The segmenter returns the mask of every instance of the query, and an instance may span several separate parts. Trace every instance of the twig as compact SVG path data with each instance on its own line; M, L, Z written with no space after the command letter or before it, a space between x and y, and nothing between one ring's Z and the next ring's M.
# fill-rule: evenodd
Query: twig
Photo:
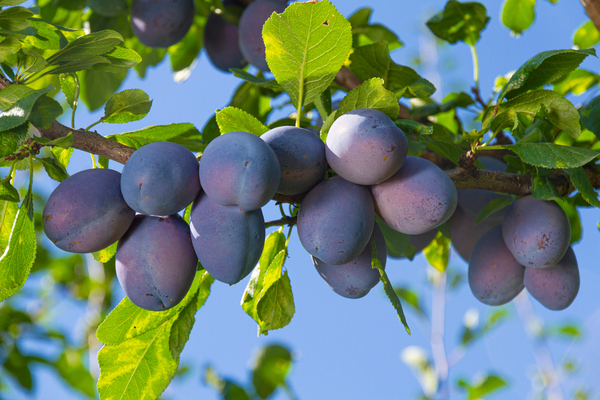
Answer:
M594 24L599 31L600 29L600 0L580 0L585 9L587 14Z

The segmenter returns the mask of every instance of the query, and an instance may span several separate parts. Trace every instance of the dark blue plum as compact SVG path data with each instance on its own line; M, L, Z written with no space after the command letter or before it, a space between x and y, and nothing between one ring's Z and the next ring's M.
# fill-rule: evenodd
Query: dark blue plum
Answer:
M142 308L152 311L160 311L168 309L176 305L184 298L192 284L197 269L198 261L192 246L188 225L178 214L160 217L137 215L131 227L118 243L116 257L116 271L118 280L125 293L133 303Z
M262 36L262 31L264 23L269 19L273 12L282 13L286 8L286 4L279 0L255 0L243 11L239 24L239 42L240 48L245 59L251 64L263 71L270 71L266 61L265 50L265 45Z
M411 235L420 235L433 229L447 221L455 211L458 201L457 189L452 181L439 167L427 160L417 157L408 156L401 169L390 178L382 183L370 187L376 210L381 219L391 227L399 232Z
M252 134L244 132L231 132L220 136L211 141L203 153L200 164L200 179L201 185L206 194L215 202L224 206L237 205L244 211L250 211L258 209L265 205L275 194L281 178L279 162L276 155L269 145L258 137Z
M470 287L475 297L482 302L488 305L499 305L506 304L519 294L524 286L523 281L525 272L525 268L517 262L502 240L502 227L497 227L485 234L476 244L471 255L468 270L468 278Z
M130 207L141 214L163 216L174 214L188 206L196 197L200 189L198 169L198 163L193 153L182 146L174 143L164 142L154 142L146 145L137 150L128 160L122 171L121 188L125 200Z
M107 169L91 169L79 172L61 182L48 198L43 211L43 224L46 235L55 245L63 250L76 253L88 253L101 250L111 245L124 235L134 219L135 213L127 204L123 198L120 187L121 173Z
M308 253L326 263L338 265L347 263L358 257L368 244L374 225L374 213L373 202L367 188L354 184L336 176L322 182L310 191L302 201L298 215L298 235L301 243Z
M260 137L273 149L279 161L281 177L277 192L286 195L292 195L304 193L323 180L327 166L325 155L325 147L321 139L311 132L305 129L289 126L284 126L271 129Z
M338 294L343 297L355 299L363 297L379 282L380 274L378 270L373 268L371 264L372 256L372 237L362 253L355 259L345 264L337 265L328 264L313 256L312 260L318 272L328 285ZM375 242L379 259L384 269L386 265L386 259L387 253L385 240L380 228L375 223L374 232Z
M562 310L568 307L574 300L579 290L580 284L580 279L577 261L574 252L570 246L565 255L557 265L544 269L525 268L524 284L530 294L545 307L551 310Z
M246 63L239 47L238 39L239 35L237 26L227 22L224 18L217 14L211 13L207 20L204 31L204 47L209 58L213 65L217 68L227 72L232 68L242 68ZM238 5L231 1L224 1L224 7Z
M131 25L134 35L145 45L151 47L159 47L166 48L180 41L188 31L192 24L195 12L194 0L133 0L131 6Z
M505 244L519 263L529 268L534 268L538 269L551 267L555 265L563 258L570 244L570 223L563 209L552 201L537 200L531 196L525 196L517 200L509 206L506 212L503 225L503 236Z
M190 227L194 249L202 266L216 279L227 284L235 284L244 278L253 270L261 255L265 238L265 228L263 215L260 209L243 213L238 206L222 206L214 202L205 194L201 192L193 204L190 222Z
M356 109L341 116L334 122L329 131L326 142L326 153L327 161L333 170L343 178L353 183L364 185L373 185L385 181L398 171L407 157L408 143L404 134L387 115L380 111L372 109Z

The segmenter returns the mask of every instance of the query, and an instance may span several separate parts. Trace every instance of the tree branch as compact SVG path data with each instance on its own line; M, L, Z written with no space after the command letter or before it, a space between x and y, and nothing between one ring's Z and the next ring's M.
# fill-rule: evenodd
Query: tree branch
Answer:
M598 30L600 31L600 0L580 0L585 9L587 14Z

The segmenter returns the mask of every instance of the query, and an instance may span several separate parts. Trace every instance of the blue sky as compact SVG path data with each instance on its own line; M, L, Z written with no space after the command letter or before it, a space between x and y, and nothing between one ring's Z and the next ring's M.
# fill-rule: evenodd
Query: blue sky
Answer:
M293 234L286 264L294 292L296 315L289 326L257 339L255 322L244 313L239 304L248 278L233 287L216 282L204 308L198 312L194 329L182 356L182 362L193 368L185 379L174 381L164 394L169 399L218 399L216 392L201 382L202 367L209 364L220 374L244 383L249 383L248 360L259 347L274 342L286 345L294 351L296 359L290 378L291 387L299 399L416 399L421 389L408 366L401 361L400 354L406 346L419 346L431 355L430 325L412 311L406 310L413 336L407 335L379 285L361 300L349 300L336 295L318 275L309 257ZM600 277L597 253L599 209L581 209L584 237L574 248L580 267L581 287L576 301L564 312L550 312L532 299L533 309L547 327L572 322L582 326L583 336L577 341L549 338L548 347L556 367L569 358L580 364L579 373L561 382L566 399L580 386L590 388L596 396L600 395L600 333ZM381 0L367 4L364 0L334 1L340 12L347 16L365 5L374 8L372 20L387 26L396 32L406 45L393 53L394 61L411 67L416 58L422 61L418 71L438 87L437 101L453 90L469 91L473 83L470 50L463 44L438 46L423 23L442 8L446 2L428 0L417 2ZM495 78L517 68L540 51L571 48L573 31L587 20L581 3L563 0L554 5L547 1L538 1L536 23L518 39L500 23L500 1L483 1L492 18L478 45L482 94L485 99L491 92ZM154 101L152 111L144 120L126 125L100 125L95 128L104 135L138 129L150 125L192 121L200 130L215 109L226 106L239 80L212 67L203 52L190 78L181 84L173 82L167 61L149 71L144 81L131 73L121 89L142 88ZM508 320L470 348L459 363L450 370L451 398L465 398L457 391L455 383L458 378L472 379L480 373L497 373L506 378L510 386L495 398L527 398L534 387L529 378L536 373L535 344L528 336L512 302L505 306L511 316ZM458 290L448 293L447 299L444 343L449 354L457 344L465 313L477 311L482 318L494 310L478 302L463 281ZM421 255L412 262L389 259L386 269L392 282L417 289L422 296L426 310L431 311L432 305L427 263ZM14 392L16 398L51 398L77 399L77 395L41 366L37 371L37 391L33 397ZM68 170L71 174L92 166L89 155L76 151ZM102 116L101 110L91 114L82 108L77 113L77 126L87 126ZM453 254L450 268L464 275L468 266ZM278 209L271 204L264 208L265 220L278 219ZM598 72L598 59L590 57L581 67ZM40 185L48 194L56 183L45 179ZM68 326L73 322L57 315L57 324ZM120 171L121 165L111 162L111 167ZM276 400L287 398L281 393L277 393ZM583 99L573 98L576 105Z

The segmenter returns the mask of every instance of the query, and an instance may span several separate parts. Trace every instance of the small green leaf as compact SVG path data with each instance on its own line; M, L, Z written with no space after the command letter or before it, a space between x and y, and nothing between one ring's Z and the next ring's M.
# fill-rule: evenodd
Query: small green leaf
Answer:
M0 182L0 201L7 201L16 203L20 201L20 197L18 192L10 182L3 179ZM1 203L0 204L1 206L5 206Z
M350 111L358 109L369 108L378 110L386 114L393 120L397 119L399 112L399 107L398 102L394 94L388 90L384 88L384 80L381 78L371 78L349 92L340 103L339 108L340 113L344 114Z
M397 64L391 59L388 48L384 44L378 43L356 48L350 57L350 69L355 73L357 77L363 81L377 77L384 79L384 87L393 92L397 98L403 97L412 98L416 97L426 99L430 97L436 90L434 86L411 68Z
M439 271L444 272L447 268L449 260L450 248L450 240L446 237L439 231L436 236L432 242L423 250L423 252L430 265Z
M1 41L0 42L0 62L6 62L10 57L15 55L20 50L22 46L21 42L17 39L13 37L8 37Z
M267 80L262 77L253 75L247 72L246 70L233 68L231 71L235 76L255 85L266 88L272 90L276 92L283 91L282 87L278 84L276 80Z
M60 64L101 55L105 54L111 51L117 46L123 43L123 37L117 32L110 30L103 30L81 36L72 41L65 47L47 59L49 64Z
M410 120L396 120L395 123L406 135L431 135L433 132L433 127L431 126L424 125L420 123Z
M403 301L410 306L419 314L423 317L427 317L419 295L418 291L410 289L406 287L395 287L394 290L399 297Z
M496 133L503 130L507 130L511 131L511 132L519 127L519 122L516 111L512 108L509 108L498 114L492 121L491 124L491 128L492 132Z
M565 50L547 51L539 53L524 64L513 74L509 81L502 90L498 98L501 102L505 97L509 100L530 90L536 89L544 85L553 83L562 78L570 72L576 69L585 58L590 55L597 55L593 49L583 50L570 50Z
M476 382L468 386L468 400L478 400L498 390L508 386L506 382L503 379L496 375L487 375Z
M13 7L0 11L0 29L8 31L20 31L24 30L30 26L28 19L34 15L31 11L23 7L17 6L19 7Z
M444 141L432 140L427 136L420 136L419 140L426 145L428 149L441 156L448 159L457 165L459 164L460 158L466 151L457 145L456 144Z
M220 392L221 398L223 400L250 400L250 397L242 387L235 382L231 380L227 379L223 379L218 376L210 366L207 366L205 370L204 381L208 385L212 386Z
M127 75L127 72L117 73L117 74L109 72L91 69L80 72L80 94L81 100L86 104L90 111L93 111L100 108L119 88ZM102 82L102 84L97 84L97 82Z
M493 200L484 206L477 216L475 222L476 225L486 220L486 218L495 213L505 208L511 204L514 200L511 198L500 197Z
M585 200L591 205L595 207L600 207L600 200L598 200L598 195L594 189L586 172L581 166L577 168L568 169L564 170L570 175L570 179L573 185Z
M548 119L556 127L567 132L572 138L577 138L581 132L581 128L579 123L580 117L578 111L569 100L554 91L544 90L539 90L523 94L501 104L498 109L499 113L512 108L518 113L533 117L539 114L543 106L547 111Z
M531 26L535 18L535 8L536 0L507 0L504 4L502 10L502 24L511 30L513 34L518 35L520 34Z
M3 112L0 116L0 131L6 131L18 127L26 122L36 101L43 95L55 89L51 85L41 90L35 90L23 85L14 84L9 86L0 92L0 108Z
M297 2L290 4L282 14L273 14L265 23L263 29L263 38L266 49L266 60L277 81L290 96L292 102L297 109L311 102L329 87L351 51L352 45L351 25L328 0L316 2Z
M10 155L17 151L17 150L26 139L29 138L28 133L28 128L29 124L25 123L15 128L0 132L0 157L5 157Z
M257 395L262 399L266 399L276 390L278 386L285 384L285 379L290 370L292 362L292 354L288 349L280 345L268 345L261 349L255 360L252 370L252 382Z
M115 94L109 99L105 106L105 114L101 122L110 123L124 123L136 121L145 117L148 113L152 105L152 101L149 98L148 94L139 89L129 89Z
M583 148L567 146L562 146L550 143L524 143L526 144L502 145L504 149L510 150L517 154L522 161L531 165L551 169L561 169L574 168L585 165L600 156L600 152Z
M594 98L586 105L580 110L581 121L584 127L595 134L594 135L598 138L600 138L600 96Z
M101 263L106 263L112 259L115 255L116 253L118 242L113 243L113 244L102 250L95 252L92 253L93 258L97 261Z
M295 312L295 308L291 284L287 272L282 270L285 260L287 254L286 250L281 250L270 264L264 276L263 287L256 305L257 316L260 320L260 333L267 335L269 330L274 330L282 328L289 324Z
M391 284L379 259L376 248L374 234L371 240L372 252L371 264L372 268L377 269L380 274L380 281L382 282L384 291L395 309L399 318L404 326L406 331L410 336L411 332L406 320L401 303Z
M61 89L66 98L67 102L72 109L78 100L79 94L79 82L76 74L70 73L68 74L60 74L59 79Z
M451 43L462 41L470 45L474 46L480 37L480 33L487 25L490 19L487 15L487 10L483 4L476 2L469 2L461 3L455 0L449 0L446 5L443 11L439 13L428 21L427 25L432 32L438 37Z
M44 129L48 129L55 120L63 113L63 109L57 101L47 96L42 96L35 102L27 121L37 128Z
M7 247L0 258L0 301L4 301L22 287L27 279L36 254L36 241L34 225L33 221L28 218L29 209L32 203L26 198L16 214L13 222Z
M577 29L574 35L573 42L576 47L580 49L584 49L593 47L600 42L600 33L591 20L585 23Z
M106 136L107 138L137 149L148 143L157 142L170 142L177 143L187 148L191 151L202 151L205 146L204 136L190 123L175 123L168 125L159 125L147 127L137 131L127 132L119 134Z
M358 10L351 16L348 19L352 26L353 44L354 48L375 43L388 43L389 52L402 46L403 44L398 38L396 34L383 25L377 24L371 24L369 21L372 10L369 8L363 8Z
M115 49L101 56L109 63L98 63L93 66L92 69L105 72L114 73L121 73L126 72L131 68L136 66L142 61L142 57L134 50L126 48L118 45Z
M533 180L533 197L540 200L557 200L561 198L560 194L557 189L554 183L550 180L548 176L536 175Z
M221 134L238 131L251 133L257 136L260 136L269 130L268 128L252 115L240 109L229 106L223 109L218 111L216 115L216 118Z
M377 216L376 217L376 221L382 232L386 243L387 255L393 258L402 258L404 257L412 261L416 252L414 247L410 243L408 235L399 232L393 229Z
M585 92L600 82L600 75L594 73L583 69L578 69L573 71L563 80L554 84L554 90L564 96L570 93L577 95L579 95Z
M70 133L66 135L53 140L43 137L36 137L35 140L39 143L46 146L53 146L62 148L67 149L73 146L73 136L72 132L68 132Z
M69 164L71 156L73 152L73 148L72 147L68 148L64 148L56 146L51 148L51 150L57 162L66 170Z
M40 161L44 167L48 175L51 178L59 182L61 182L68 178L69 176L64 167L60 164L53 158L36 158L36 160Z

